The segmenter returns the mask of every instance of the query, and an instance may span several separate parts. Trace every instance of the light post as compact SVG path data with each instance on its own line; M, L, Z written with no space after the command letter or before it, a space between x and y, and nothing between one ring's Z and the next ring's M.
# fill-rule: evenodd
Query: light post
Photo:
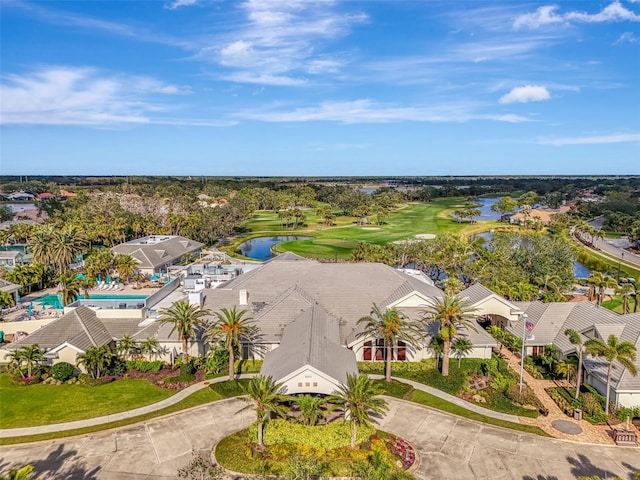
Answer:
M523 383L524 359L525 357L526 329L526 325L528 316L524 312L521 317L523 325L522 343L521 356L520 378L519 385L519 399L522 395Z

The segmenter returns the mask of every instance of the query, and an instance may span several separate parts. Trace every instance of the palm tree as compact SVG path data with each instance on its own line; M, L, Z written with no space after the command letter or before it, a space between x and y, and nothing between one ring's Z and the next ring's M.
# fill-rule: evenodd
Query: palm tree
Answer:
M436 368L440 370L440 362L442 357L444 345L443 339L439 336L435 336L431 338L427 348L432 354L436 360Z
M571 344L576 346L576 350L578 357L578 362L576 380L576 389L575 398L578 399L580 391L580 386L582 378L583 354L584 345L583 338L578 332L572 329L566 329L564 333L568 338Z
M196 305L192 305L186 300L181 300L173 303L168 309L164 309L160 311L161 318L159 322L173 324L169 336L176 332L182 341L183 357L183 364L187 364L189 360L188 353L188 342L189 338L195 336L195 328L199 326L203 323L203 317L210 314L208 310Z
M469 354L473 349L473 345L471 341L467 338L463 337L457 337L452 341L451 345L451 349L455 357L458 358L458 369L461 365L461 359Z
M259 375L251 379L248 384L245 391L249 398L247 402L252 403L240 411L253 407L256 412L257 425L258 429L257 436L257 446L263 447L263 430L265 421L269 418L271 411L277 415L282 416L287 413L287 408L282 403L288 399L288 397L279 393L282 387L282 383L275 383L271 377Z
M554 371L558 376L565 377L568 382L575 377L577 370L577 362L575 361L561 360L556 363L554 367Z
M116 351L126 360L130 356L131 356L139 350L138 345L131 335L125 335L116 343Z
M99 347L97 346L91 346L83 353L79 353L76 357L76 363L79 365L84 366L90 376L95 379L99 378L104 369L111 363L113 355L106 346Z
M300 420L303 424L311 426L316 425L320 419L324 417L325 413L322 407L326 401L322 398L309 395L303 395L296 397L295 401L300 411Z
M63 306L67 306L78 299L81 288L81 282L74 273L62 273L58 278L59 286L59 290L62 295L62 302Z
M216 342L221 341L228 352L229 358L229 380L233 380L234 376L235 350L240 347L241 340L246 340L250 339L255 335L257 330L250 317L244 319L244 315L248 313L248 310L237 311L235 305L232 309L222 308L219 312L215 312L216 319L214 323L205 333L205 337L211 342Z
M635 365L636 355L636 348L634 344L629 341L621 341L614 335L609 335L608 339L606 343L597 338L590 339L585 342L586 352L597 357L602 357L608 362L608 366L606 388L606 399L605 412L608 416L609 409L611 376L614 362L617 361L633 376L637 376L637 369Z
M51 257L59 272L65 272L76 256L80 253L87 242L85 237L78 227L72 224L68 224L60 230L54 231L51 237Z
M36 230L33 233L30 237L28 242L28 246L32 254L32 261L35 263L41 263L47 265L53 263L51 247L52 241L52 236L53 232L52 229L45 227L41 227Z
M13 364L14 362L23 377L22 369L23 363L27 370L27 378L31 377L32 375L34 365L35 365L42 361L44 357L44 351L40 348L38 344L34 344L18 348L13 352L8 355Z
M631 296L635 296L636 291L633 285L629 283L625 283L617 288L616 292L622 299L623 314L627 314L631 312L630 306L630 302L629 300Z
M360 318L356 324L363 325L363 330L356 335L359 338L365 337L374 339L383 338L385 347L385 381L391 382L391 364L393 357L393 349L398 346L398 342L401 341L415 348L419 348L419 344L418 339L423 337L419 323L408 320L403 313L394 308L387 309L383 312L374 302L370 315Z
M138 347L139 351L144 355L146 355L149 360L155 355L157 355L160 349L160 345L158 340L154 338L148 338L138 343Z
M463 327L477 332L473 313L476 309L470 307L467 301L458 296L445 295L443 298L437 298L434 305L427 307L424 312L424 321L427 323L439 323L438 333L443 341L443 353L442 376L448 376L449 371L449 361L451 345L452 340L456 337L459 328Z
M138 260L132 256L128 255L118 255L115 259L115 266L119 276L123 279L124 282L128 282L133 275L137 272L138 268Z
M386 401L378 396L381 392L368 376L363 374L347 374L347 383L339 387L339 389L333 393L332 402L343 407L345 411L345 418L351 420L351 448L355 448L357 435L357 425L363 425L367 426L371 424L370 414L383 414L388 410L388 405Z

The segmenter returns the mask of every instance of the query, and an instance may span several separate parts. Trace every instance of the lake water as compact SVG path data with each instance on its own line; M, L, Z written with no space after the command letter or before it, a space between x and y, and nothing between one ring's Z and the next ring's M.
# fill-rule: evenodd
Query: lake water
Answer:
M591 272L588 268L579 262L574 260L574 274L576 278L586 278L590 276ZM473 236L478 237L485 239L486 241L490 241L493 237L493 232L484 232Z
M476 198L473 202L479 205L481 213L480 217L476 217L476 220L499 220L501 216L500 214L491 210L492 205L498 201L500 197L491 197L489 198Z
M242 243L238 248L242 254L247 257L259 260L267 260L273 257L271 252L271 248L278 243L296 240L306 240L312 238L307 236L269 236L267 237L260 237L252 239Z

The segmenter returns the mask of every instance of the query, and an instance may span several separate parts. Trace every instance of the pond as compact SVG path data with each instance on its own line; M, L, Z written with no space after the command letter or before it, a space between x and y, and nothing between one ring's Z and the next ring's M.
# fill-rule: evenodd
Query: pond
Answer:
M474 203L478 205L481 213L480 217L476 217L476 220L500 220L501 214L492 210L491 208L501 197L490 197L488 198L478 198L473 200L473 204Z
M15 214L18 214L23 211L37 208L35 204L33 203L7 203L3 205L8 206L11 211Z
M313 237L303 236L269 236L265 237L259 237L248 240L239 245L238 249L239 249L243 256L259 260L267 260L273 257L271 250L272 247L277 244L283 242L297 240L307 240Z
M591 272L588 268L576 260L574 263L574 274L576 278L586 278L590 276ZM493 232L484 232L473 236L485 239L486 241L490 241L493 237Z

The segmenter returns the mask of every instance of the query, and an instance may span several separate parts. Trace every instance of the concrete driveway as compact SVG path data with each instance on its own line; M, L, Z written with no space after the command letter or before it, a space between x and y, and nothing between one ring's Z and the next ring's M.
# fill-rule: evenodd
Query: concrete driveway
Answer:
M597 475L606 479L618 475L627 480L640 468L640 449L587 445L523 434L481 424L396 399L389 399L390 411L379 423L382 429L401 435L412 443L419 452L422 461L415 475L420 479L571 480L581 476ZM250 424L254 417L251 411L235 414L246 404L238 399L229 399L181 413L112 431L53 441L0 448L0 472L6 472L10 467L32 463L38 476L44 479L95 479L108 480L177 479L177 469L190 461L192 449L206 451L221 438Z

